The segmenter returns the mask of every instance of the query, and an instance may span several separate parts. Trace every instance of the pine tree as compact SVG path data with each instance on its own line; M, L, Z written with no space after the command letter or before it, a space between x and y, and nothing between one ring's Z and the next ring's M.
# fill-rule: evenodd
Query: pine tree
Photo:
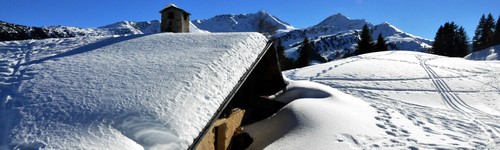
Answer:
M485 15L483 14L480 19L478 26L476 27L475 34L472 40L473 40L472 47L473 47L473 51L477 51L478 50L482 47L482 43L481 43L480 39L482 35L482 31L484 27L485 22L486 18L485 20Z
M453 53L456 48L456 45L454 44L455 30L458 27L453 23L455 22L448 23L447 21L443 27L444 34L442 35L446 38L444 38L445 43L444 41L446 47L445 48L440 55L447 56L453 56Z
M299 56L298 57L296 63L295 63L297 68L301 68L309 65L310 63L310 59L314 51L313 47L307 38L307 36L302 43L302 44L298 49Z
M443 55L443 52L446 48L445 37L443 32L444 32L443 26L440 26L437 32L433 43L432 48L429 53L439 55Z
M469 47L468 38L464 28L462 27L457 28L459 29L455 29L455 35L454 40L455 48L451 56L454 57L462 57L466 56L469 52Z
M439 45L433 45L434 53L434 54L438 55L447 56L451 56L451 54L454 50L455 49L455 45L453 44L454 40L455 33L454 30L456 27L456 26L452 21L451 23L447 22L442 27L442 29L440 26L441 31L439 37L436 37L436 44L441 44Z
M468 41L467 35L464 28L460 26L459 28L454 22L448 23L450 22L448 22L443 25L445 26L440 26L440 27L437 32L434 40L433 47L429 52L434 54L439 55L454 57L463 57L468 54L469 45L467 39Z
M494 40L493 45L499 45L500 43L500 15L497 19L497 22L495 26L494 35Z
M483 30L484 36L485 34L484 40L486 44L485 43L486 48L493 46L494 42L494 38L495 24L495 20L491 14L492 13L489 13L487 19L486 17L486 21L485 28L488 30Z
M278 60L280 67L281 70L285 70L292 69L293 65L293 61L292 61L286 57L285 52L285 48L282 46L281 41L282 40L279 40L275 43L279 46L276 47Z
M473 50L475 51L480 50L493 46L494 42L492 41L494 40L493 38L495 27L495 22L492 15L491 16L491 12L486 19L484 15L485 14L483 14L477 27L475 32L475 36L473 38Z
M374 47L374 51L376 52L381 51L386 51L388 50L388 46L387 46L386 42L382 36L382 35L380 32L378 35L377 42Z
M355 55L358 55L372 52L374 48L374 46L373 41L371 36L371 32L368 26L368 25L365 24L362 29L360 37L360 40L358 41L358 45L356 48Z

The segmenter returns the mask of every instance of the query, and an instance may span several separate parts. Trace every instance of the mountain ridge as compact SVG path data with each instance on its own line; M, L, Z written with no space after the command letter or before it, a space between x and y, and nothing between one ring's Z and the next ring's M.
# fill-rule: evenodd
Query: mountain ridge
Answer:
M313 26L299 29L271 14L264 11L260 11L256 13L240 14L224 14L215 16L211 18L191 21L190 29L194 32L259 32L265 34L272 40L280 40L280 42L285 48L292 59L296 54L296 50L300 45L304 38L308 38L313 44L317 52L323 57L328 60L333 60L346 57L353 53L359 39L359 34L362 27L366 24L373 30L373 40L380 33L386 40L391 50L400 49L404 50L423 51L431 47L432 41L428 39L422 38L405 32L387 22L376 25L374 25L364 19L352 19L340 13L329 16L319 23ZM147 34L160 33L160 20L138 22L130 21L122 21L94 28L85 28L64 26L31 27L4 22L0 22L0 41L32 39L59 38L86 36L132 35L137 34Z
M208 19L194 20L192 21L194 25L203 30L206 30L210 32L258 32L262 33L275 34L279 30L284 30L286 31L296 29L292 25L264 11L260 11L256 13L242 14L226 14L218 15L214 17Z
M363 19L351 19L339 13L338 13L328 17L315 26L299 29L273 35L272 39L279 41L286 50L287 57L294 59L298 56L297 51L304 38L308 38L319 54L329 61L347 57L353 55L355 50L361 29L365 24L369 26L372 31L372 39L376 40L379 33L380 33L387 43L390 50L407 50L423 52L432 47L432 42L431 40L409 34L394 26L386 22L377 25L373 25L369 22Z

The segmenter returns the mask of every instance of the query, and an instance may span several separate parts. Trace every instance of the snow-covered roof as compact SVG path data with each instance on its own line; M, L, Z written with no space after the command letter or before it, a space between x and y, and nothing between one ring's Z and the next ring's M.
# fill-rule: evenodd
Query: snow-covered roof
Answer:
M106 39L53 56L34 60L27 59L19 70L29 70L20 74L28 77L20 79L18 90L10 94L2 92L3 96L16 105L0 119L10 124L0 126L2 131L7 131L8 135L0 136L0 140L9 142L9 147L64 149L186 149L200 133L247 71L264 51L267 39L258 33L185 34L160 33L162 34L143 35Z
M177 9L183 11L183 12L188 14L189 16L190 14L190 13L180 8L174 4L172 3L171 3L167 5L161 10L159 11L161 12L165 11L167 9L171 9L172 8Z

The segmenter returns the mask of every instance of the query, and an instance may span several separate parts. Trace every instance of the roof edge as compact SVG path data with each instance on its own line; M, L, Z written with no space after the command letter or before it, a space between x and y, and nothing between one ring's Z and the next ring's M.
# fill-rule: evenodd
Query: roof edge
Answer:
M221 106L216 112L215 114L210 120L207 124L195 139L188 149L191 150L197 149L196 148L208 131L213 123L219 118L223 111L227 106L230 102L231 100L239 90L243 84L247 79L250 75L251 73L256 67L262 59L263 57L268 51L274 43L272 41L268 41L264 49L258 56L244 75L242 76L237 84L230 93L224 100Z

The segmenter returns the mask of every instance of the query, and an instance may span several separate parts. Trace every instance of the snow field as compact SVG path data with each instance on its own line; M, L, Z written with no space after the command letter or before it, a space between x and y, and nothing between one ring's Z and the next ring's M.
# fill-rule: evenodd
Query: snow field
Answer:
M312 86L305 84L292 84L284 91L276 96L276 101L291 102L275 115L263 121L244 127L257 141L251 148L256 149L264 148L269 149L288 149L297 147L311 149L326 149L334 147L341 149L371 149L376 148L415 149L419 148L428 149L455 149L459 148L476 149L495 149L500 143L500 108L498 100L500 95L498 75L500 67L497 62L478 62L455 58L442 57L418 52L394 51L390 51L362 55L327 63L284 72L285 76L292 80L303 80L315 82L329 86L316 85ZM352 97L337 96L343 93L354 96L364 101ZM372 132L356 132L365 129ZM259 131L264 127L269 130ZM347 117L351 120L341 120ZM349 127L355 127L350 132ZM270 132L279 134L273 136Z

